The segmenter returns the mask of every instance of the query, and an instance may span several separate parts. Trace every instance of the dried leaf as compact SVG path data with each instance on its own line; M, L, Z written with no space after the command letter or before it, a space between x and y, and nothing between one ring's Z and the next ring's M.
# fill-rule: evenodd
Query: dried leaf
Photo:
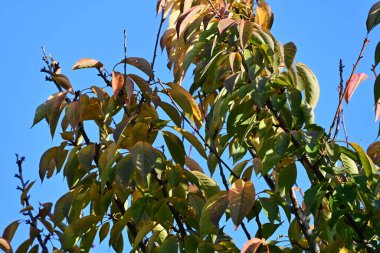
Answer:
M355 90L356 90L360 83L361 83L366 79L368 78L368 75L364 73L357 73L359 74L354 74L350 80L346 83L346 87L347 91L345 94L345 99L347 104L348 103L352 96Z
M183 31L187 28L191 21L195 19L198 16L196 16L203 7L204 9L204 5L203 4L201 5L197 5L192 7L186 11L178 18L176 28L178 38L179 37L182 35Z
M248 240L243 246L241 253L255 253L262 244L266 246L267 250L267 253L271 252L269 250L269 248L267 244L266 244L264 239L257 238L253 238L253 239Z
M119 63L126 63L133 66L137 68L149 76L149 78L154 79L154 73L152 68L150 64L146 59L138 57L128 57L124 59Z
M80 69L85 68L95 68L99 70L101 70L105 67L104 66L100 61L94 59L88 58L83 58L79 60L73 65L72 70Z
M113 71L115 72L112 73L112 88L114 92L114 96L116 100L120 92L121 91L124 84L124 75L122 73Z
M226 32L230 27L236 23L234 19L230 18L226 18L221 20L220 20L218 24L218 29L220 34L222 34Z
M71 93L73 93L72 85L71 84L69 79L66 75L60 74L53 74L52 77L53 79L57 84Z
M4 252L8 253L12 253L13 251L11 246L8 241L3 238L0 237L0 250L1 248Z

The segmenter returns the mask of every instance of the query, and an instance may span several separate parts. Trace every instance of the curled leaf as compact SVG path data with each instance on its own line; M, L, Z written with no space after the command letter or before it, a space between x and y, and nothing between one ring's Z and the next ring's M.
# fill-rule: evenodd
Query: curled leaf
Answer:
M364 73L359 73L353 75L346 84L347 93L346 91L345 96L346 103L348 103L352 96L354 92L357 88L361 82L368 78L368 75Z
M96 68L100 70L102 70L104 66L100 61L94 59L88 58L83 58L79 60L73 65L72 70L87 68Z

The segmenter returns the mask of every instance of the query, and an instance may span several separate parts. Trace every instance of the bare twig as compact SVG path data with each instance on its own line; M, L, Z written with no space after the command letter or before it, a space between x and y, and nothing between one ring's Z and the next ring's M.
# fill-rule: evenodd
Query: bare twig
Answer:
M208 0L208 4L209 3L214 14L220 18L221 18L221 17L219 13L215 7L212 1L213 0Z
M347 84L339 100L338 106L335 113L333 121L330 127L329 134L329 138L331 137L333 129L336 123L338 123L337 120L343 104L343 100L346 93L347 93L348 88ZM364 40L358 57L355 64L354 63L353 68L349 78L348 79L347 83L349 83L353 76L355 71L358 66L360 62L363 57L363 53L365 49L369 42L369 40L367 36L366 36Z
M22 192L24 192L27 187L28 183L24 180L23 176L23 172L22 165L25 160L25 157L21 157L20 158L18 154L16 154L16 163L18 166L18 172L19 173L14 176L19 179L21 184L21 187L19 187ZM30 220L29 221L30 226L32 226L36 231L40 231L37 226L37 217L39 216L34 216L30 209L26 213ZM36 237L40 246L41 246L42 250L43 253L47 253L49 252L46 244L48 242L44 240L43 241L41 234L41 232L39 232ZM26 206L30 206L30 201L29 203L30 196L26 196L24 199L25 203Z
M340 82L338 87L338 91L339 101L343 95L344 88L343 85L344 80L343 79L343 72L344 66L342 62L342 59L340 59L339 66L339 70ZM337 137L339 130L342 113L343 109L341 108L337 118L336 121L336 127L333 139L335 141Z

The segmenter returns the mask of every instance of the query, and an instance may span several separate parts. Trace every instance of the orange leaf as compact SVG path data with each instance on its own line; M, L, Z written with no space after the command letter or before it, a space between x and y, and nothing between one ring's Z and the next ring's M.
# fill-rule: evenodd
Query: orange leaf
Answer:
M88 58L83 58L79 60L73 65L72 70L80 69L85 68L96 68L100 70L103 69L103 64L99 61L94 59Z
M348 103L352 96L354 92L357 88L361 82L368 78L368 75L364 73L357 73L359 74L354 74L351 78L346 84L347 93L346 91L345 96L346 103Z
M253 206L255 198L255 191L253 183L250 180L246 181L239 179L234 182L232 186L229 190L228 194L230 213L231 218L234 224L235 231L244 218L249 212Z
M375 106L375 123L380 117L380 99Z
M3 238L0 237L0 250L1 248L4 252L8 253L12 253L13 251L11 246L8 241Z
M271 28L273 24L274 19L274 15L272 14L271 7L266 3L259 3L258 8L257 6L256 11L255 22L259 24L265 31L269 31Z
M254 238L249 240L244 244L244 245L241 251L241 253L255 253L258 249L260 246L260 245L264 244L265 245L267 249L267 253L270 253L269 248L267 244L265 244L265 240L264 239Z
M124 84L124 75L119 72L115 72L115 70L112 74L112 88L114 92L114 95L115 99L118 97L119 93L121 90Z

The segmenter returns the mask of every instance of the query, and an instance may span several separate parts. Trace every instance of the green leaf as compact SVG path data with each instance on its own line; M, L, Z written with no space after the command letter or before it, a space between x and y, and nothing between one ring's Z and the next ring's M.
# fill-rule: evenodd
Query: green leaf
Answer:
M133 246L134 246L134 249L138 248L139 244L150 231L155 227L155 223L152 221L148 221L140 228L135 238Z
M82 120L81 115L82 111L81 109L81 105L80 101L74 101L76 102L72 102L66 106L65 113L65 115L68 121L74 130L78 127L78 125Z
M132 157L132 161L135 166L137 170L140 174L144 181L146 177L155 167L157 156L155 149L148 143L139 141L131 148L130 152Z
M359 174L357 166L354 160L353 160L349 157L343 153L341 153L340 157L343 165L347 173L348 172L350 174Z
M146 59L138 57L128 57L124 59L119 63L126 63L133 66L137 68L149 76L149 78L154 79L154 73L152 68L150 64Z
M367 28L367 33L368 33L376 26L380 23L380 1L379 1L373 5L369 11L367 18L366 24Z
M59 225L65 217L67 218L70 211L71 205L73 201L75 196L74 192L69 192L59 198L55 205L54 214L54 223L55 225Z
M13 222L6 227L3 233L2 238L6 240L10 243L11 242L18 227L20 223L17 219L16 221Z
M284 194L290 190L296 182L297 176L297 169L295 163L292 163L281 169L279 176L278 182L281 193Z
M95 155L95 145L93 144L91 144L86 146L79 151L77 155L79 162L83 167L84 168L89 171L91 169L91 165Z
M247 215L253 206L255 198L255 190L252 181L248 180L249 181L244 181L241 179L237 179L229 190L228 194L230 213L234 226L236 231L242 221Z
M279 218L279 208L275 201L269 198L260 198L260 202L265 213L271 223L274 223L275 220Z
M186 153L184 149L184 147L180 139L174 134L170 132L166 131L162 131L165 142L167 146L174 161L182 166L184 165L185 161Z
M372 161L360 146L356 143L350 142L352 143L349 143L355 150L359 159L361 165L367 177L371 177L375 174L377 174L377 170L376 170L375 166Z
M284 56L285 64L287 69L291 69L291 68L293 64L294 60L297 50L297 49L296 45L292 42L289 42L284 45Z
M177 244L178 239L177 236L168 236L160 248L159 252L162 253L177 253L178 251L178 242Z
M74 221L67 227L66 227L62 236L62 248L65 250L72 248L80 237L94 226L100 221L102 217L98 216L90 215L89 216L85 216L79 219Z
M28 193L32 186L34 185L35 181L34 181L30 183L25 187L25 189L22 193L20 197L21 201L21 205L24 205L25 203L25 201L28 197Z
M214 227L218 228L219 226L219 222L228 206L229 201L228 198L228 193L226 192L218 192L220 193L216 194L207 200L203 207L202 212L201 210L200 227L200 232L202 237L204 237L212 231Z
M47 113L46 102L38 106L35 112L35 115L34 120L32 126L32 127L38 123L43 119L46 118Z
M133 174L135 171L135 167L132 161L131 155L128 155L124 157L116 164L116 170L117 176L118 174L121 180L122 180L124 184L129 185L129 183Z
M185 175L190 182L194 184L202 191L204 195L207 199L218 193L220 190L218 185L214 180L203 173L198 171L190 171L184 170Z
M375 52L374 67L375 68L376 68L380 61L380 41L379 41L376 47Z
M305 64L297 62L299 63L296 63L296 67L297 71L303 82L305 90L306 102L310 105L312 109L314 109L318 101L320 93L318 81L316 77L312 71L305 65Z
M145 96L150 96L148 95L152 94L152 89L147 81L139 76L132 74L128 74L129 77L137 84L139 88Z
M176 108L169 104L163 101L161 101L161 103L159 105L170 118L175 124L177 127L181 127L182 119L179 112L178 112Z
M107 223L104 223L101 227L99 231L99 239L100 243L104 240L107 235L108 235L110 227L110 223L109 222L105 222Z
M191 45L187 52L183 61L183 70L185 74L190 65L194 60L196 56L200 53L202 49L204 49L206 42L198 42L192 45Z
M375 117L375 121L377 121L380 115L378 114L379 110L380 94L380 76L378 76L375 81L374 86L374 98L375 112L376 116Z
M174 129L184 136L187 141L189 141L192 146L198 151L200 155L206 159L207 159L207 155L204 147L200 141L199 141L197 137L194 136L194 135L187 131L183 129L178 127L174 127Z

